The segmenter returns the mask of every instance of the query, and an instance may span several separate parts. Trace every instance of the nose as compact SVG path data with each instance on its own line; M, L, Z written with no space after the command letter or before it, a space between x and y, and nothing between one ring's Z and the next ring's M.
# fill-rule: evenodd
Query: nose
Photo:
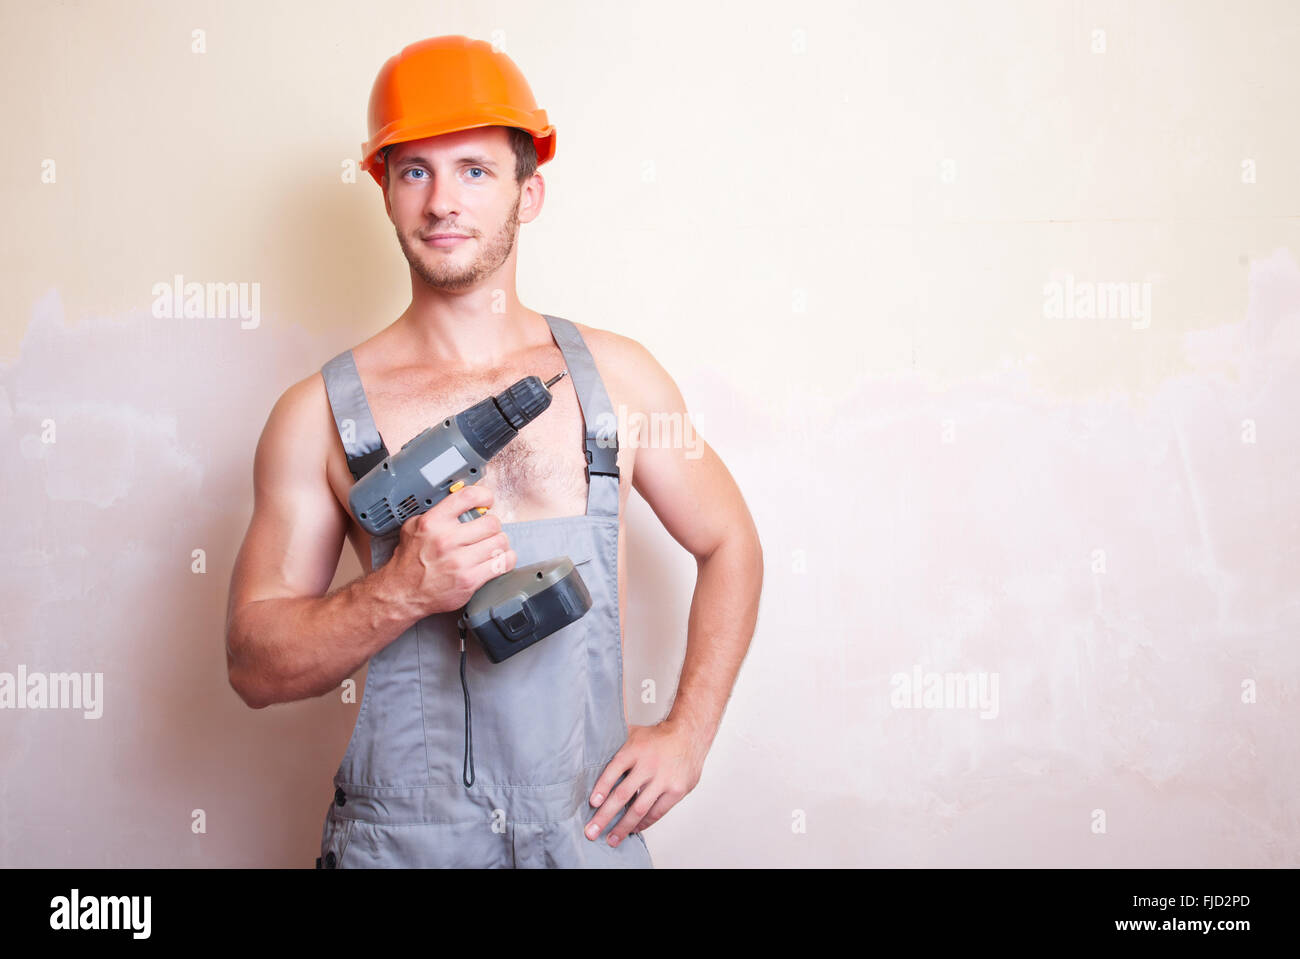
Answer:
M425 213L436 223L440 224L460 213L460 203L454 176L434 174L432 183L428 191Z

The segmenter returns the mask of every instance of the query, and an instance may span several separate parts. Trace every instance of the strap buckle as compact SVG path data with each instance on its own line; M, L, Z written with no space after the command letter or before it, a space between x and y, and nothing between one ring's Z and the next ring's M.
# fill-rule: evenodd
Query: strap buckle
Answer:
M610 438L611 445L603 445L597 437L589 436L585 438L585 454L587 465L583 470L588 484L592 475L604 475L618 478L620 474L617 464L617 456L618 448L616 436Z
M348 457L348 466L356 482L366 475L379 463L388 458L389 454L381 436L379 446L375 449L355 457Z

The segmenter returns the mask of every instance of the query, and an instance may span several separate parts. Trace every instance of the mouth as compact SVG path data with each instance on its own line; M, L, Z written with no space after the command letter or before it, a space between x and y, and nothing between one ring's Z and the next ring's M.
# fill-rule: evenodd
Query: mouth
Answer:
M436 247L452 247L469 238L467 235L452 233L439 233L420 238L425 244Z

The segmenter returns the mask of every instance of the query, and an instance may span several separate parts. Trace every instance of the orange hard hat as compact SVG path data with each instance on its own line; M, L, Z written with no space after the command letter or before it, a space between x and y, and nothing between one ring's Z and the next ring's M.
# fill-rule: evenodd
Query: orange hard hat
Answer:
M520 70L505 53L495 51L488 42L457 35L429 38L409 45L385 62L373 85L368 108L368 140L362 144L362 168L382 185L384 161L381 150L393 144L474 128L497 125L520 128L532 134L539 165L553 158L555 150L555 128L549 124L545 111L537 107L532 91Z

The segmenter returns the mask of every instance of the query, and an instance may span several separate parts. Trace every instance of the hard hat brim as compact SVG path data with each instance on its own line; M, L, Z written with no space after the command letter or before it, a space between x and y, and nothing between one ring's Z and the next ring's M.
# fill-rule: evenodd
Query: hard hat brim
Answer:
M524 130L532 135L537 152L539 166L554 157L556 129L548 121L544 110L538 110L534 116L523 116L507 107L501 107L487 114L480 108L473 117L456 120L439 119L434 121L396 122L379 130L373 139L362 144L363 159L361 169L370 173L377 183L382 183L384 162L381 153L384 148L400 143L424 139L467 130L493 126L515 127Z

